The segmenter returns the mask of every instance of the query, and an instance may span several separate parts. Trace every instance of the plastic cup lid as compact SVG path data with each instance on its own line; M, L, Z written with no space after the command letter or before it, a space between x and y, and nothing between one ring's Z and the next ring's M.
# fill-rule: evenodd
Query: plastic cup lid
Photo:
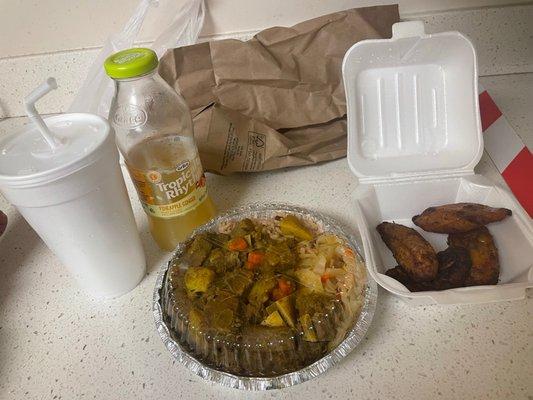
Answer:
M106 120L96 115L80 113L65 114L49 117L44 120L52 133L62 144L56 151L52 152L49 146L33 124L29 124L19 131L0 139L0 184L11 187L34 186L53 181L74 172L98 159L105 143L111 138L109 125Z

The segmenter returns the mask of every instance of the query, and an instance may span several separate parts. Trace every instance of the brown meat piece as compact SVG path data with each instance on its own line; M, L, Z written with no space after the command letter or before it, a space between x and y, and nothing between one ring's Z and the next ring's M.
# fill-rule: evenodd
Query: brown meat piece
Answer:
M474 203L457 203L433 207L429 207L421 214L416 216L412 219L415 224L426 231L438 233L447 233L449 234L466 232L477 229L489 223L500 221L511 215L512 211L505 208L496 208Z
M465 286L465 282L470 273L471 263L469 253L466 249L458 247L450 247L445 250L437 253L437 258L439 262L439 270L435 280L428 282L417 282L411 279L404 269L400 265L388 270L385 274L400 282L412 292L436 290L443 290Z
M448 238L449 246L462 247L469 251L470 258L472 263L470 273L465 282L466 286L481 285L494 285L498 283L499 273L499 266L498 253L492 236L486 226L476 230L464 233L451 234Z
M207 235L208 234L198 234L188 246L185 252L184 261L189 263L190 266L200 266L208 256L213 246Z
M394 257L412 279L418 282L431 281L436 277L438 269L438 263L435 251L431 246L418 232L411 228L399 224L384 222L377 226L377 230L385 243L392 252Z
M299 369L303 366L299 358L299 353L297 347L296 334L288 327L269 327L253 325L243 327L241 338L241 346L235 347L235 352L240 355L240 362L242 370L238 373L247 376L275 376Z

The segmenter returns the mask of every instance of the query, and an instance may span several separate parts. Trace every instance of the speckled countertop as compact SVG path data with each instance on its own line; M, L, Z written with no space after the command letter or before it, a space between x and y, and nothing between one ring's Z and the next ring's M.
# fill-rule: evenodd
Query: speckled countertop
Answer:
M484 305L411 307L381 289L374 321L363 343L340 364L316 379L288 389L263 393L251 393L228 389L204 381L175 362L164 347L155 329L151 309L151 299L157 271L169 255L157 249L149 234L144 216L136 197L131 198L147 256L148 270L146 277L136 289L118 299L100 302L91 300L81 292L62 266L18 213L4 201L0 200L0 208L7 211L10 226L0 241L0 399L177 399L200 398L227 399L286 398L324 399L328 398L387 399L398 398L533 399L533 302L531 292L525 300ZM267 173L223 177L209 176L208 187L220 210L254 201L285 201L317 209L350 225L351 218L349 196L355 186L355 180L348 168L346 158L321 165ZM481 80L529 147L533 147L533 73L481 78ZM500 184L506 185L485 155L476 170ZM25 123L24 119L10 119L0 123L0 132L10 131Z

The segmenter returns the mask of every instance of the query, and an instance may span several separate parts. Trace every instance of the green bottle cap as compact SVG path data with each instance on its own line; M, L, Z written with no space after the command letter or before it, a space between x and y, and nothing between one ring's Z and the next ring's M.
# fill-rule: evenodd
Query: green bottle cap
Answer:
M110 56L105 60L104 65L105 71L109 77L116 79L132 78L143 75L155 69L158 65L158 61L156 53L152 50L147 48L132 48L118 52Z

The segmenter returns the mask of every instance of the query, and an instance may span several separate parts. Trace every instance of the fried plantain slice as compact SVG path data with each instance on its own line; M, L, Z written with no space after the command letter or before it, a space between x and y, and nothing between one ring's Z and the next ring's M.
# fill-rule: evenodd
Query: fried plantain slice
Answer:
M431 286L432 282L415 282L407 273L401 266L397 266L391 269L390 269L385 272L386 275L391 277L404 285L409 291L414 292L422 291L433 290Z
M470 273L472 264L470 258L469 252L465 248L459 247L449 247L445 250L437 253L437 257L439 264L439 269L436 280L432 282L435 286L435 290L443 290L465 286L466 281Z
M431 246L416 230L399 224L384 222L377 226L377 230L385 243L392 252L394 257L412 279L418 282L431 281L436 277L438 269L438 263L435 251Z
M405 270L400 265L386 271L386 275L390 276L400 282L412 292L438 290L443 290L465 286L466 280L470 273L471 263L469 253L466 249L458 247L449 247L445 250L437 253L437 258L439 262L439 269L435 280L427 282L417 282L411 279Z
M464 233L449 234L448 239L448 245L456 247L462 247L468 250L472 264L470 272L465 282L466 286L481 285L494 285L498 283L499 273L499 262L497 249L492 236L486 227L482 227L476 230Z
M443 233L449 233L447 234L466 232L476 229L493 222L500 221L513 214L511 210L504 208L495 208L480 204L472 203L457 203L427 208L423 213L412 218L413 222L418 226L428 232Z

